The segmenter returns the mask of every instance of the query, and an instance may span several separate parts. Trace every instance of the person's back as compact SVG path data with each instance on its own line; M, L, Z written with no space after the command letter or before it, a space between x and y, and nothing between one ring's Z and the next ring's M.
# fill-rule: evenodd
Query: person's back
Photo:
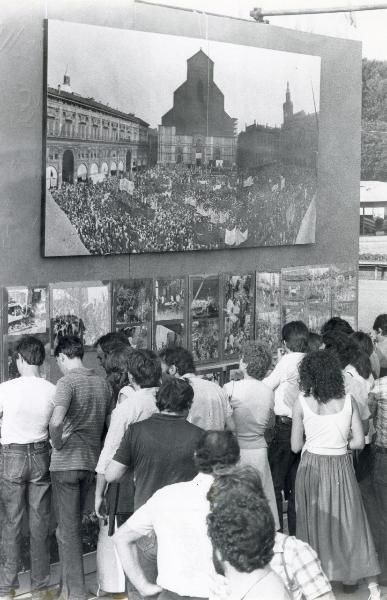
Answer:
M231 414L231 410L229 406L227 398L221 387L217 384L193 374L187 374L185 378L189 381L194 391L194 398L193 403L188 415L188 421L197 426L205 430L219 430L225 428L227 419Z
M66 374L58 381L55 401L56 405L68 404L68 409L63 420L63 446L59 449L53 448L51 463L51 470L84 469L93 471L97 462L101 446L101 439L106 416L110 412L111 402L110 390L104 378L96 374L94 370L80 367Z
M334 399L324 404L320 404L312 397L305 397L300 394L300 401L303 411L303 420L306 439L304 449L315 454L324 454L331 455L346 454L352 415L352 406L351 397L348 393L344 399Z

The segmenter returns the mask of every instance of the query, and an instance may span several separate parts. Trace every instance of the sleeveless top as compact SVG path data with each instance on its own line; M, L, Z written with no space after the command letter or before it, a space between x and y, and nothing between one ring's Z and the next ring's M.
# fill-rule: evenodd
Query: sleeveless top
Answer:
M347 447L352 415L352 407L351 396L347 393L342 410L337 413L331 414L319 415L313 412L309 407L304 397L300 395L300 403L302 407L304 415L303 421L304 425L306 440L303 450L311 453L323 455L343 455L347 453Z

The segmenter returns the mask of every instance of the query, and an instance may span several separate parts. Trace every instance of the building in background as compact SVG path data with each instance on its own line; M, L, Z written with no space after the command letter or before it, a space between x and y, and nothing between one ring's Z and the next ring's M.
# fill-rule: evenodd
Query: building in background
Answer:
M46 156L46 188L60 188L63 182L73 182L90 180L95 183L109 176L120 175L145 168L148 164L148 123L130 113L126 113L99 102L91 98L87 98L73 92L70 85L70 77L65 74L63 84L56 89L48 86L47 95L47 133Z
M159 126L158 153L158 163L170 165L180 164L200 166L204 165L223 166L231 166L235 163L236 153L236 134L237 120L229 116L224 109L224 96L214 81L214 63L201 49L187 60L187 80L174 91L173 107L163 115Z

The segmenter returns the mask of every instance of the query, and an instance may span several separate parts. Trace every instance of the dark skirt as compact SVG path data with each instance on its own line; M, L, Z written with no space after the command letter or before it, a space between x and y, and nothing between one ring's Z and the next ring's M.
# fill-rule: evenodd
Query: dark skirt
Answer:
M297 537L306 542L317 552L323 568L330 581L354 582L362 578L379 574L380 568L371 533L352 463L352 457L348 454L336 456L314 454L304 451L297 473L296 487Z

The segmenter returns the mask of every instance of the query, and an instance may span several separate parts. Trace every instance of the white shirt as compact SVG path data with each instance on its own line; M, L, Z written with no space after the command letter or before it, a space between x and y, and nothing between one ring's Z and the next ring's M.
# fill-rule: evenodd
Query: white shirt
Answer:
M0 417L2 413L1 444L24 444L40 442L48 440L48 426L54 407L55 386L51 383L42 378L33 376L23 376L0 384Z
M112 411L110 424L100 456L95 471L103 476L109 464L119 447L122 439L129 425L149 418L158 411L156 404L156 393L158 388L144 388L136 391L128 385L120 390L117 407Z
M355 367L351 365L347 365L343 372L346 393L351 395L355 400L359 410L361 420L364 421L370 418L370 411L368 405L368 396L371 386L370 382L362 377L358 372Z
M121 529L131 529L145 536L154 530L157 538L157 559L158 573L157 584L163 588L182 596L188 596L208 598L209 594L210 576L214 574L211 543L207 534L206 518L209 511L209 504L206 497L213 480L211 475L200 473L192 481L173 484L160 489L122 525Z
M194 391L193 403L189 412L187 420L193 424L205 430L224 430L226 423L226 418L232 416L232 410L226 392L216 383L204 379L196 375L190 373L183 376L188 380Z
M295 402L300 392L299 385L299 365L305 355L300 352L290 352L283 355L270 375L261 381L275 392L274 397L274 411L276 415L292 417L292 410Z

